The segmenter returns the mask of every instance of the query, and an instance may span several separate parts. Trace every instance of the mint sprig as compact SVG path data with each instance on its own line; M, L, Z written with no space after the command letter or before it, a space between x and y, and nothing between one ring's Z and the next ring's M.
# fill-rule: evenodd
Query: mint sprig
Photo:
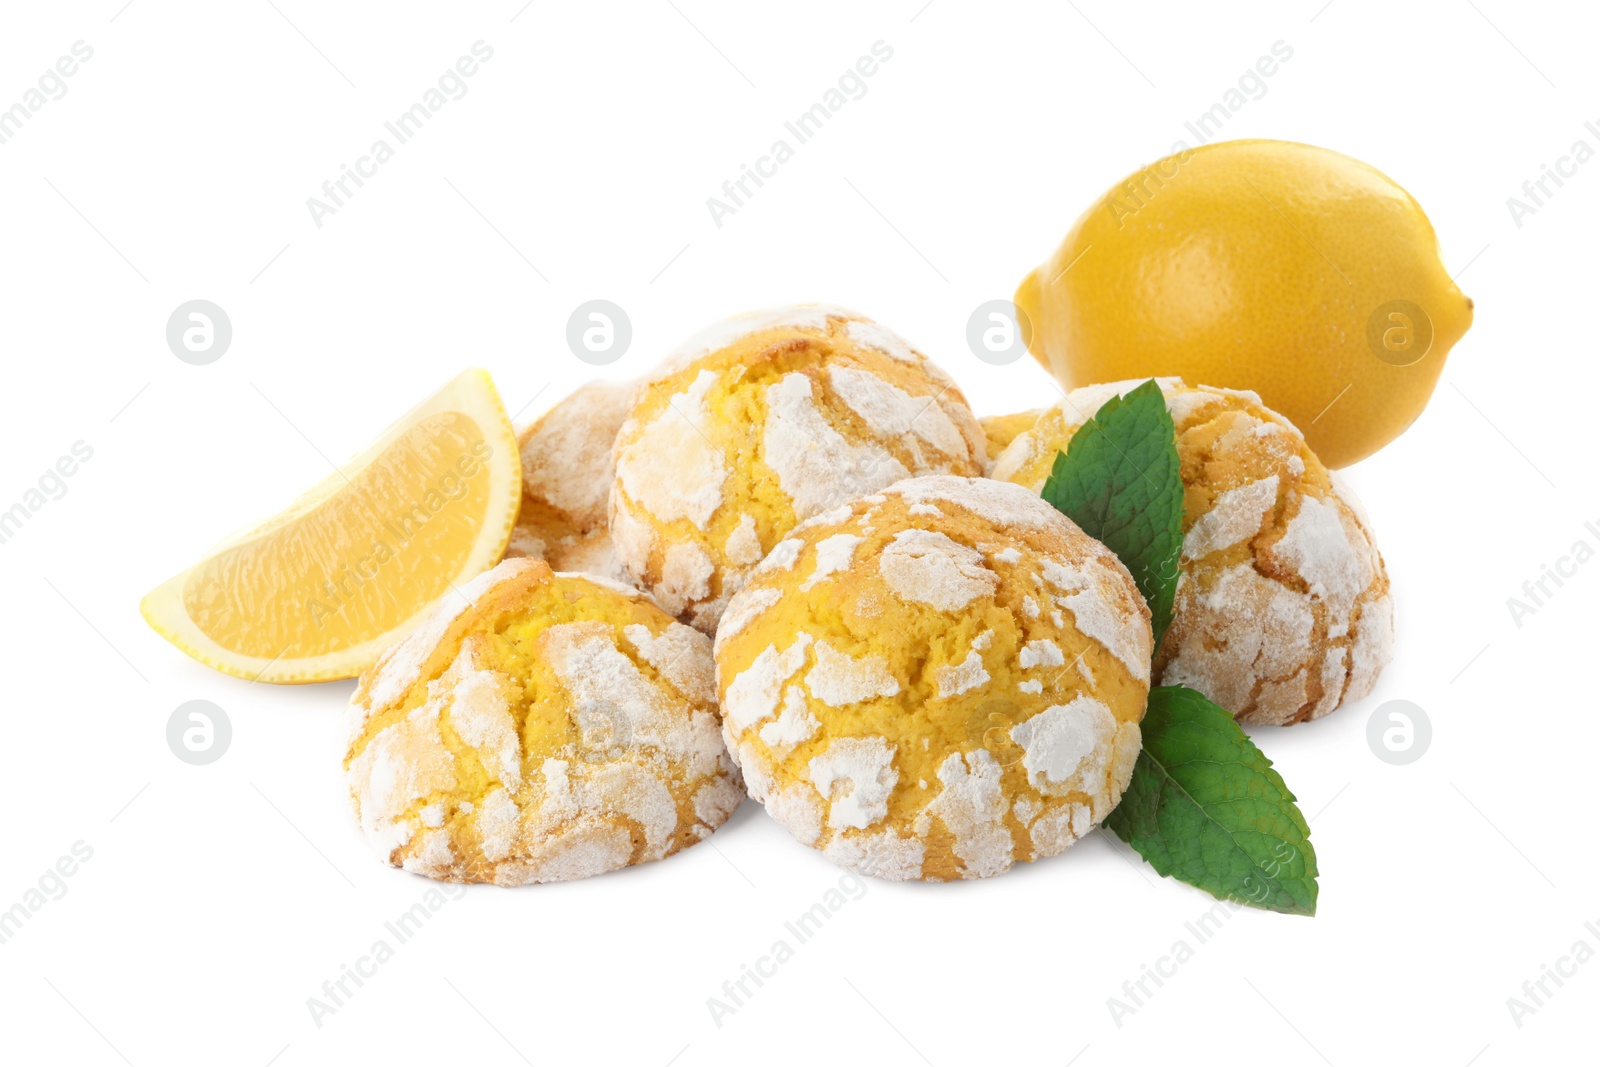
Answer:
M1283 779L1226 710L1185 686L1153 688L1142 727L1144 744L1128 789L1105 823L1163 875L1174 877L1222 898L1290 914L1314 915L1318 890L1316 861L1308 827Z
M1131 573L1152 614L1153 647L1158 649L1172 618L1182 540L1183 495L1174 425L1158 383L1151 379L1125 395L1111 398L1073 436L1065 453L1058 453L1041 495L1087 533L1113 550Z
M1128 789L1105 823L1164 876L1174 877L1224 899L1291 914L1314 915L1318 890L1316 861L1307 824L1282 778L1227 711L1195 690L1176 686L1152 689L1141 726L1143 744ZM1041 496L1088 533L1112 549L1131 573L1150 610L1156 650L1172 620L1182 541L1183 490L1174 426L1158 383L1153 380L1105 403L1057 456Z

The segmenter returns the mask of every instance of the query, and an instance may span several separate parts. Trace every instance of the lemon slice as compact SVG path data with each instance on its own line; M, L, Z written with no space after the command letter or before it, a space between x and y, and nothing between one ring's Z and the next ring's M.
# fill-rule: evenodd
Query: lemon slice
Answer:
M221 544L197 564L163 583L141 601L141 612L153 629L193 658L224 673L265 682L299 683L354 677L377 660L380 653L406 633L437 599L500 561L515 522L521 491L520 459L514 431L488 373L469 369L391 426L365 451L277 515Z

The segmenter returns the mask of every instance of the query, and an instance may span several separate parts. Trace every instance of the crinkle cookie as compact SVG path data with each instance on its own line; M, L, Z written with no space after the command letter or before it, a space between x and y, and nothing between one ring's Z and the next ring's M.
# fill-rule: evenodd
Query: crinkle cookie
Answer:
M778 543L727 608L717 635L716 656L725 740L743 772L750 794L797 838L843 866L883 878L944 880L999 875L1016 862L1057 855L1084 835L1116 806L1133 772L1148 693L1152 637L1149 612L1130 575L1113 553L1027 489L994 480L933 476L906 480L811 519Z
M632 406L636 384L595 381L581 387L518 433L524 490L517 520L506 556L543 558L555 571L583 572L631 584L631 577L618 558L608 528L608 498L615 471L612 454L615 437Z
M727 818L743 797L742 785L719 735L710 640L669 618L636 590L590 576L553 573L542 560L506 560L447 597L426 621L362 677L347 713L345 771L356 817L370 843L389 864L441 880L512 885L580 878L664 857L707 836Z
M1155 661L1160 684L1190 685L1249 723L1290 724L1316 718L1368 695L1393 652L1394 612L1386 571L1360 503L1335 474L1324 467L1289 420L1265 407L1254 393L1186 384L1173 377L1159 380L1175 424L1185 493L1184 540L1174 619ZM1104 402L1141 384L1129 381L1076 389L1041 416L1031 430L1019 435L994 463L993 474L1038 492L1047 479L1054 457Z
M745 315L723 322L688 342L645 384L616 442L616 478L611 497L611 531L622 561L665 609L711 634L729 597L740 588L754 565L801 520L916 473L982 474L986 466L984 435L954 382L898 336L853 312L810 304Z
M979 422L986 439L987 456L991 462L998 458L999 454L1021 433L1031 428L1045 409L1040 408L1015 413L980 417Z

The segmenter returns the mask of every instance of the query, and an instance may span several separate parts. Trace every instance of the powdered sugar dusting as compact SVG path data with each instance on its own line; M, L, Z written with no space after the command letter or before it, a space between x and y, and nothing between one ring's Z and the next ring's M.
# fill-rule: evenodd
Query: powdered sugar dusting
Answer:
M744 590L732 599L719 621L715 637L718 648L724 642L741 631L781 599L781 590L769 587L758 587Z
M670 376L696 360L734 344L748 336L774 329L789 328L827 332L829 316L840 318L861 318L857 313L831 305L813 304L762 309L733 316L698 331L669 354L656 374L655 380Z
M608 496L614 475L611 447L632 406L635 388L631 383L594 382L584 385L554 407L525 432L520 449L524 487L532 497L546 502L565 513L580 533L604 525Z
M660 581L655 586L656 599L669 614L678 615L683 613L688 604L702 600L710 595L710 580L715 572L714 564L708 553L695 541L677 541L669 546L664 554Z
M912 504L938 500L958 505L997 526L1039 529L1063 526L1070 521L1036 495L1020 485L988 478L966 478L948 475L927 475L890 485L884 492L896 493Z
M1341 616L1347 615L1356 598L1372 582L1374 571L1364 552L1358 552L1346 530L1337 506L1313 497L1302 497L1300 508L1288 524L1283 536L1271 550L1272 555L1284 561L1307 581L1312 596L1327 600L1332 611Z
M414 631L380 661L375 670L376 674L365 700L365 709L380 708L394 703L418 681L425 662L455 621L493 586L510 579L532 563L524 560L508 560L464 583L438 601L432 611ZM355 724L355 733L365 721L364 712Z
M884 738L875 736L864 738L841 738L833 740L825 751L809 761L808 768L812 783L819 794L830 802L827 821L829 827L864 829L887 816L888 799L898 780L898 774L893 767L894 749Z
M877 434L892 439L911 432L946 455L967 457L967 445L961 433L932 396L915 397L869 371L841 365L828 367L829 379L837 396Z
M882 656L868 655L858 659L837 650L824 641L818 640L815 645L816 664L806 675L806 684L812 695L825 704L837 708L879 697L891 697L900 693L900 685Z
M944 788L925 808L925 815L940 819L954 839L952 850L963 863L965 877L987 877L1006 871L1014 861L1012 840L1002 821L1009 807L1001 788L1001 767L988 750L980 748L963 757L962 753L952 753L941 763L937 775Z
M892 591L903 601L928 604L942 611L956 612L978 597L992 594L999 583L999 577L987 567L980 553L940 532L916 529L902 530L879 555L879 572Z
M805 542L797 538L786 538L778 543L767 555L758 567L756 573L760 574L776 570L792 570L804 546Z
M1223 550L1257 534L1277 500L1279 480L1275 474L1219 494L1210 509L1195 522L1184 538L1182 552L1184 558L1198 558L1210 552Z
M1080 426L1093 418L1100 408L1113 397L1126 395L1150 379L1132 379L1117 382L1096 384L1072 390L1055 405L1055 410L1059 412L1063 421L1070 426ZM1182 380L1176 377L1160 377L1155 380L1170 404L1171 396L1184 386Z
M790 685L784 692L782 708L776 720L762 726L758 734L773 752L776 758L783 759L792 748L815 736L821 727L821 723L809 710L804 691L798 686Z
M905 881L921 878L926 851L924 843L914 837L902 835L887 827L879 832L835 835L824 850L824 855L831 861L841 866L890 881Z
M727 686L722 709L727 722L734 730L743 731L776 714L782 685L804 665L807 649L814 640L810 634L801 631L790 646L781 652L772 644L762 652Z
M477 751L480 761L491 778L513 791L521 786L521 746L503 676L475 668L470 646L465 646L444 678L451 696L449 720L462 741Z
M1045 560L1042 569L1046 581L1069 594L1055 597L1056 603L1072 612L1078 632L1102 645L1124 664L1135 678L1148 681L1153 640L1149 623L1143 616L1132 611L1119 611L1113 606L1119 603L1117 588L1128 580L1097 558L1089 559L1079 570L1057 560Z
M763 556L762 549L754 517L747 513L740 516L739 523L726 541L724 552L729 562L738 565L752 565L760 562Z
M710 418L705 398L718 381L718 374L703 368L685 391L670 397L668 404L637 436L623 444L618 454L617 471L619 485L632 500L662 522L687 519L703 530L723 500L722 487L728 472L723 453L708 441L705 428Z
M1019 652L1018 662L1021 669L1030 669L1036 666L1062 666L1066 662L1064 654L1056 642L1046 639L1038 639L1027 642Z
M768 813L801 843L810 846L815 844L822 832L822 809L816 792L808 783L796 782L768 794L765 803Z
M763 436L762 459L777 476L781 488L792 500L796 516L803 520L843 500L878 489L906 476L908 470L877 442L850 443L826 420L814 402L811 378L792 371L764 391L768 409Z
M816 544L816 566L812 573L799 587L802 592L807 591L833 574L849 568L855 551L863 539L856 535L841 533L823 539Z
M934 667L933 674L939 696L946 698L958 695L979 687L990 681L990 676L984 667L982 658L978 651L969 651L968 656L959 664Z
M855 318L847 323L846 331L851 340L862 346L881 352L903 362L917 364L923 361L906 341L887 328L873 321Z
M711 656L711 640L700 631L673 621L657 636L642 624L632 624L624 627L624 635L645 661L686 697L704 704L715 704L717 699L713 678L713 662Z
M1107 707L1095 698L1079 695L1064 705L1055 705L1019 724L1010 731L1011 738L1024 749L1023 763L1032 785L1042 793L1062 793L1075 789L1092 794L1098 791L1094 782L1096 775L1103 778L1118 724Z

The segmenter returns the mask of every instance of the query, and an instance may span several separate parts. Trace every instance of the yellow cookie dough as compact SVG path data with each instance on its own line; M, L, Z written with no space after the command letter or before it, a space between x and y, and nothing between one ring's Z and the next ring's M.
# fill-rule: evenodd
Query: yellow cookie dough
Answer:
M524 494L506 556L544 558L555 571L577 571L631 583L631 577L617 555L607 526L608 498L615 471L612 452L616 435L631 408L637 388L636 384L598 381L584 385L518 433Z
M805 305L749 314L721 323L683 345L643 388L616 441L616 478L611 497L611 529L620 557L637 581L671 613L710 634L726 603L759 561L798 521L915 473L981 474L986 466L984 435L954 382L898 336L855 313L825 306Z
M1172 378L1159 380L1175 424L1185 493L1184 540L1174 619L1156 659L1159 683L1193 686L1249 723L1290 724L1316 718L1367 695L1392 654L1394 620L1388 578L1361 505L1337 476L1324 467L1289 420L1263 406L1255 393L1197 386ZM1073 390L1009 445L994 464L993 475L1038 491L1044 485L1055 456L1105 401L1140 384L1131 380Z
M1045 409L1035 409L1011 414L987 416L979 419L980 425L985 435L987 456L991 462L1021 433L1031 428Z
M724 736L750 791L794 836L844 866L883 878L940 880L998 875L1016 862L1059 854L1103 819L1121 798L1135 763L1148 690L1152 639L1147 608L1127 571L1112 553L1032 493L1008 482L947 476L912 478L812 518L775 546L724 614L715 644Z
M728 817L744 795L739 778L719 736L710 639L666 616L637 590L589 576L553 573L543 561L513 558L445 597L432 615L361 678L346 715L344 768L355 814L367 839L387 863L440 880L515 885L580 878L664 857L706 837Z

